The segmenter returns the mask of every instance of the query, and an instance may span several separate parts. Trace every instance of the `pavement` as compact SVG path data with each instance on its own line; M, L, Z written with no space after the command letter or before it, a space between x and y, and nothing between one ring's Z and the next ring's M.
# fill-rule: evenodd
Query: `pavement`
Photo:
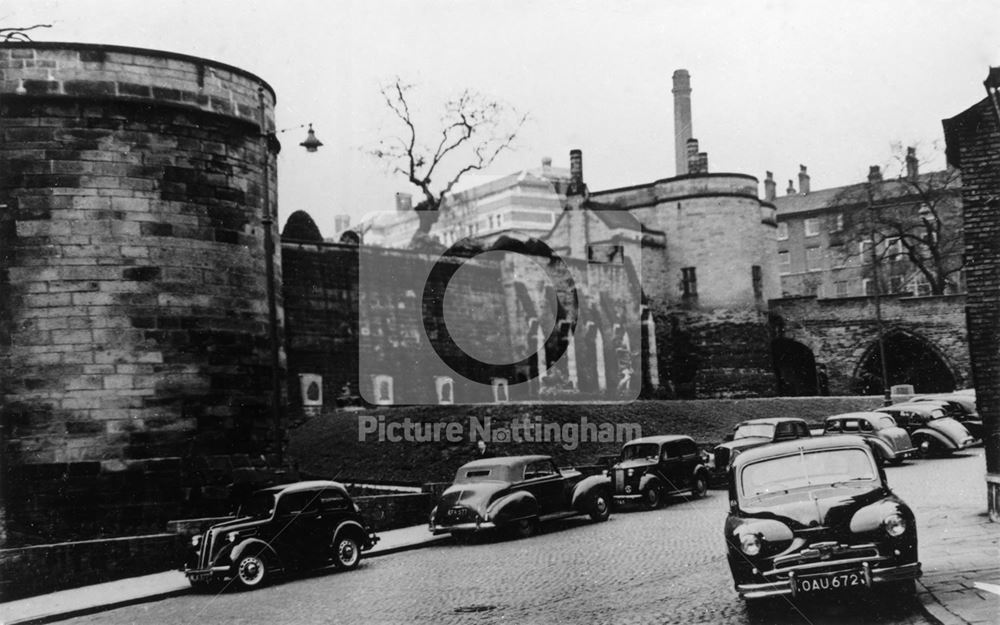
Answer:
M985 510L985 497L965 498L981 502L964 505L950 505L922 510L918 520L923 577L917 582L917 596L928 616L942 625L1000 625L1000 523L990 523ZM185 577L179 570L159 573L46 594L0 604L0 625L38 625L135 604L153 601L192 592ZM429 546L448 537L430 535L425 525L380 532L380 543L365 557L376 557Z

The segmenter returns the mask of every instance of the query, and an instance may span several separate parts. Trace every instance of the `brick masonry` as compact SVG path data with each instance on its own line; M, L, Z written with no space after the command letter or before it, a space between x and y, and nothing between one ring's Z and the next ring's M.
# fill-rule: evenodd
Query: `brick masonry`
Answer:
M952 118L943 121L949 163L962 169L963 218L965 225L965 248L967 296L966 309L973 378L977 392L977 406L983 417L987 471L990 476L989 490L991 519L1000 521L1000 119L1000 102L987 97Z

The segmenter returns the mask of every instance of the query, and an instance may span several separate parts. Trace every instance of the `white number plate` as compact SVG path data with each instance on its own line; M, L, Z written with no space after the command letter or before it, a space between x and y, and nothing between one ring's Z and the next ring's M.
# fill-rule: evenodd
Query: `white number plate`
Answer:
M807 577L796 579L797 593L806 593L826 591L860 586L864 586L864 578L860 572L844 572L842 573L830 574L826 575Z

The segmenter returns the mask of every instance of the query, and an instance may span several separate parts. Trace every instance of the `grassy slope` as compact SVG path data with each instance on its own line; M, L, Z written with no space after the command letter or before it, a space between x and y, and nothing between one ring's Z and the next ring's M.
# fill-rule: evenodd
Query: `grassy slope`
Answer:
M656 434L687 434L703 445L720 441L735 423L749 418L795 416L815 423L832 414L881 406L881 397L825 397L679 401L644 401L627 404L517 404L478 406L424 406L368 409L358 412L337 411L313 418L290 432L289 454L306 473L343 480L410 483L450 480L458 466L474 458L474 444L469 441L469 419L491 417L493 428L502 427L516 419L541 417L542 423L577 424L584 418L594 424L637 423L644 436ZM461 425L462 441L400 442L379 441L374 433L361 442L359 435L359 419L361 415L384 417L386 422L413 423L455 422ZM538 453L554 456L560 466L594 464L601 455L618 454L620 443L585 442L570 451L557 442L519 443L492 443L489 450L496 455Z

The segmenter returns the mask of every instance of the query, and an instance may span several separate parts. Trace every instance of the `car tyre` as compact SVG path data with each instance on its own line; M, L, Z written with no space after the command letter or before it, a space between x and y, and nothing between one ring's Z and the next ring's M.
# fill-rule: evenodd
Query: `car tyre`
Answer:
M354 536L348 535L344 535L337 538L334 544L334 563L337 568L343 570L350 570L357 567L361 559L361 550L360 545Z
M660 488L654 485L651 485L644 489L642 493L642 500L645 507L650 510L658 509L662 504L662 494Z
M516 521L511 525L515 536L518 538L528 538L532 536L537 532L538 526L538 522L537 518L531 517Z
M914 437L913 443L917 450L917 454L920 458L925 459L931 457L935 451L934 448L933 442L929 437L923 436Z
M262 554L256 553L241 555L237 561L234 568L235 572L234 580L239 588L243 590L248 590L263 586L270 577L269 565Z
M610 500L606 492L598 491L591 498L588 508L588 512L591 519L596 522L601 522L605 521L609 518L611 505Z
M707 493L709 486L707 477L704 473L700 473L695 476L691 492L691 498L696 499L704 497Z

